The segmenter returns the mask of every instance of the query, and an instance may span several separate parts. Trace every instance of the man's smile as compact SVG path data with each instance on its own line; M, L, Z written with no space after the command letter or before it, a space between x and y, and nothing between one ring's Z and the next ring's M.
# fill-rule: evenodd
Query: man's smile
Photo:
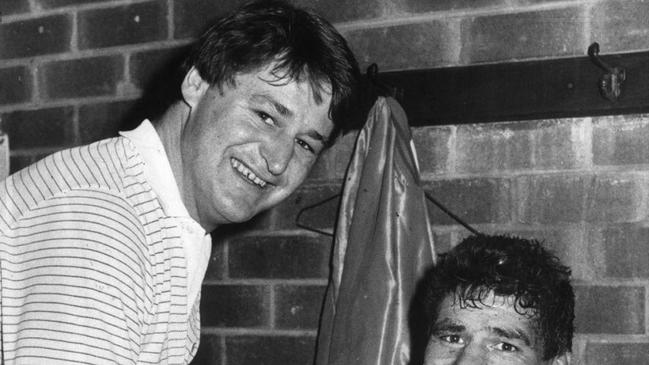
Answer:
M265 188L268 183L260 178L242 162L234 158L230 158L231 166L237 171L238 171L241 176L245 178L245 180L258 186L261 188Z

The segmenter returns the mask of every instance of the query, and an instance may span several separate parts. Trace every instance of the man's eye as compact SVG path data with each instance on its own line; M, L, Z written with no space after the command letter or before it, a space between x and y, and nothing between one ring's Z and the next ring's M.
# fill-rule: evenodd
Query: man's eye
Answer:
M260 119L266 124L271 126L275 126L276 124L274 120L274 119L264 112L258 111L257 114Z
M306 142L305 141L300 139L296 139L296 141L301 147L310 152L313 153L315 152L313 148Z
M438 337L443 341L448 343L457 344L462 344L463 342L462 338L458 335L445 335Z
M519 351L518 347L509 343L503 342L502 343L498 343L495 347L497 350L505 352L515 352Z

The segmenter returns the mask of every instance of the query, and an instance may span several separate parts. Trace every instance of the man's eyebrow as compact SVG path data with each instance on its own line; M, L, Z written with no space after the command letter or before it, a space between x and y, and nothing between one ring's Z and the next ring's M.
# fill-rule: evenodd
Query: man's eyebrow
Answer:
M314 130L311 130L307 132L307 134L308 136L313 139L319 141L324 144L326 144L328 143L328 139L318 132Z
M455 333L462 332L466 330L465 326L457 322L447 319L441 321L434 324L431 332L434 333L450 332Z
M294 114L290 109L273 98L271 96L262 94L256 94L252 96L252 100L256 102L270 104L278 113L284 117L292 117Z
M514 339L523 341L527 346L533 346L530 338L525 332L521 330L511 329L505 329L497 327L490 327L490 331L501 337L509 339Z
M281 115L288 118L292 117L294 114L291 110L270 96L263 94L256 94L252 96L252 100L259 103L265 103L269 104ZM323 135L315 130L310 130L306 134L311 138L324 144L328 144L328 138Z

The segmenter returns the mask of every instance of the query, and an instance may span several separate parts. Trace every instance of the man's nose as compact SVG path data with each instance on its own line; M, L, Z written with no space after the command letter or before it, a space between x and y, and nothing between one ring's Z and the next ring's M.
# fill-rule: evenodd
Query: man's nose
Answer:
M269 172L274 175L280 175L286 170L294 154L294 146L292 138L285 136L280 136L276 135L266 139L266 141L262 144L260 152L266 163Z
M470 345L463 348L456 359L453 365L486 365L487 363L486 352L478 346Z

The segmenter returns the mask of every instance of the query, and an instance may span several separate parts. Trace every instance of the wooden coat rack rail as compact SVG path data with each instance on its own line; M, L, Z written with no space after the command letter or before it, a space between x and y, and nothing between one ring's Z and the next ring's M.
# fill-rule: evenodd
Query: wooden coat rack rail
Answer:
M410 126L418 126L491 122L623 114L649 112L649 52L603 55L598 61L587 56L571 58L432 69L382 72L378 75L381 83L393 87L397 98L408 115ZM604 64L624 68L626 78L616 101L609 100L603 96L598 87L604 74L600 61Z

